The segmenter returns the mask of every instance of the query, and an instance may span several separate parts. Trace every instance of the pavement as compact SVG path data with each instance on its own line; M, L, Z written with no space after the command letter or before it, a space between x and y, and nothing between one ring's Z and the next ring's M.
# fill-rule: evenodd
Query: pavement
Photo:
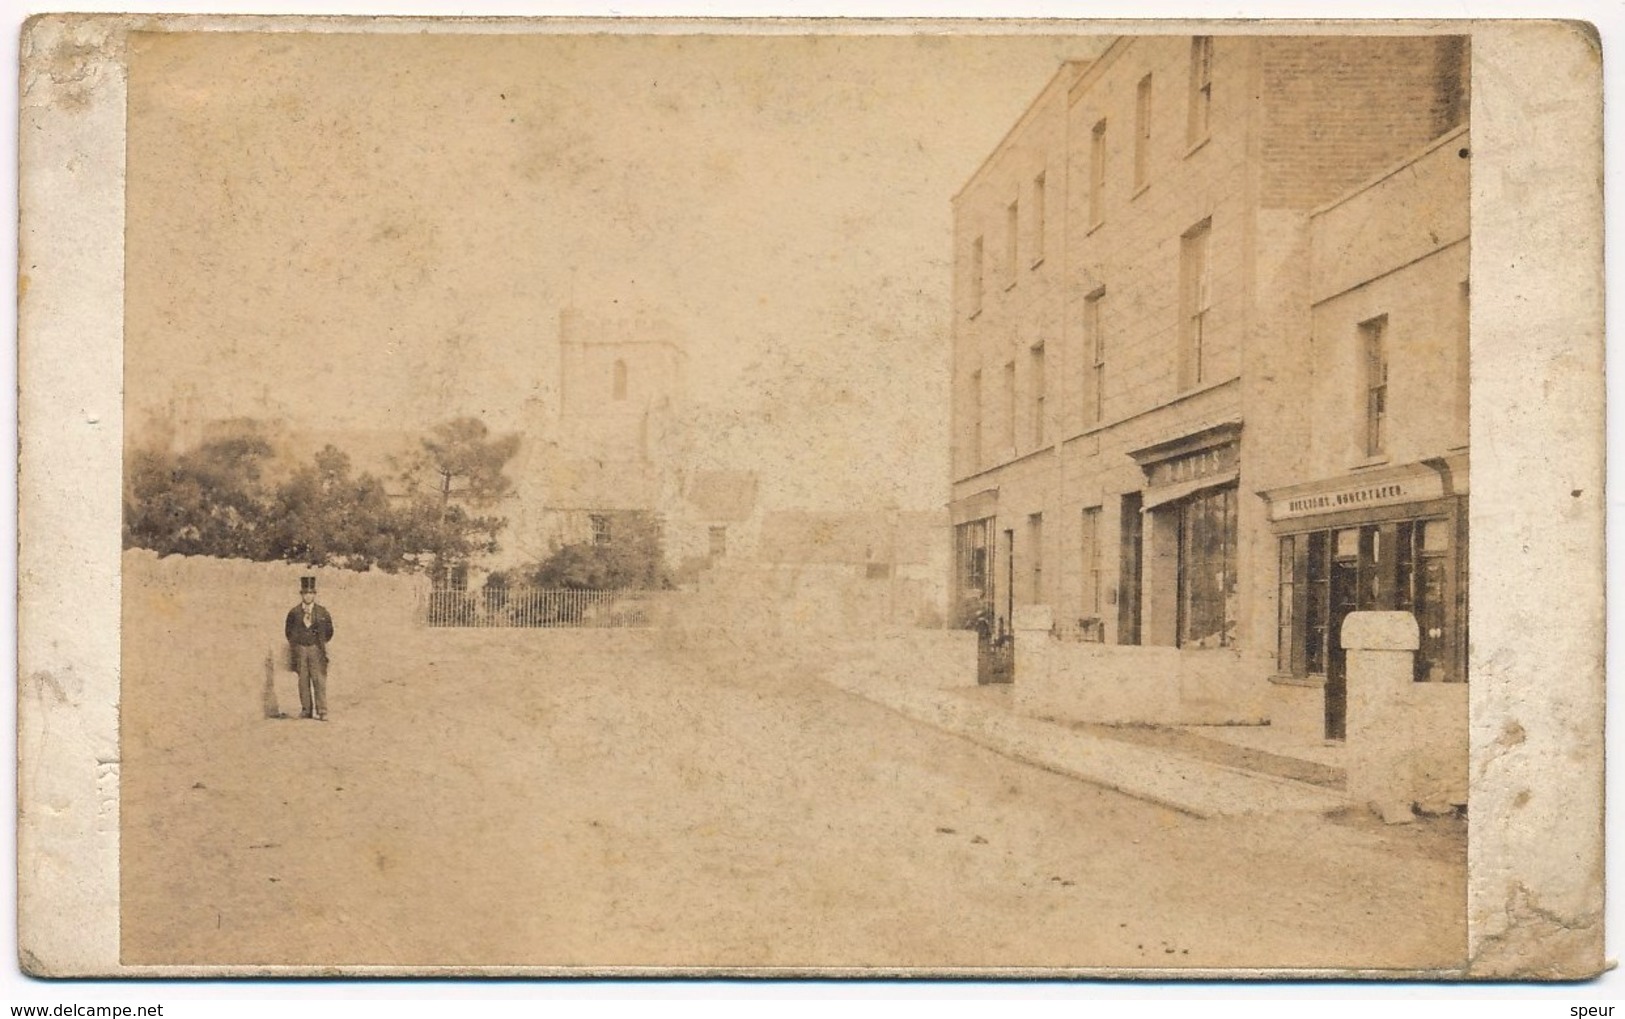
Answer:
M1347 807L1350 802L1342 790L1224 764L1171 750L1103 736L1079 727L1018 714L1006 700L974 696L976 689L931 687L854 669L830 669L823 678L840 689L883 705L907 717L957 735L1008 757L1202 818L1288 813L1323 814ZM1199 727L1207 739L1217 738L1210 727Z

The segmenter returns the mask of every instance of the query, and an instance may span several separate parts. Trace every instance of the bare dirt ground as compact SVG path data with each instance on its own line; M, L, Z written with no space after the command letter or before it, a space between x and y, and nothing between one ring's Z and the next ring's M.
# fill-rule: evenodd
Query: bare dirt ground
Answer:
M1465 857L1371 827L1298 817L1201 821L1009 760L825 686L810 668L728 654L637 650L611 632L593 653L561 653L544 632L404 632L387 640L335 642L328 723L263 717L256 634L184 627L171 616L127 617L122 719L122 954L126 964L245 965L828 967L1445 967L1460 964L1465 946ZM297 712L290 675L277 688L280 707Z

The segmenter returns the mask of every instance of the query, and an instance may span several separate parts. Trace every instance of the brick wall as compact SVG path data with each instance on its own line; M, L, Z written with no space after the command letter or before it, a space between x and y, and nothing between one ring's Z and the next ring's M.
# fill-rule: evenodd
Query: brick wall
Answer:
M1309 208L1329 201L1443 132L1454 112L1466 113L1456 90L1458 69L1464 66L1460 36L1275 37L1261 48L1261 92L1264 111L1260 153L1263 161L1261 203L1266 208Z

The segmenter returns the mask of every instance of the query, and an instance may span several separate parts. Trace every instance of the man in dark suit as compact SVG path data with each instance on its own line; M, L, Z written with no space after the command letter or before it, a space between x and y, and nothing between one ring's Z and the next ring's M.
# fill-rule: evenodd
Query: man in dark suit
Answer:
M298 675L302 717L325 720L327 714L325 683L328 660L327 643L332 640L334 632L333 622L327 609L316 603L316 577L304 575L301 579L301 603L290 610L286 618L285 633L290 647L293 666Z

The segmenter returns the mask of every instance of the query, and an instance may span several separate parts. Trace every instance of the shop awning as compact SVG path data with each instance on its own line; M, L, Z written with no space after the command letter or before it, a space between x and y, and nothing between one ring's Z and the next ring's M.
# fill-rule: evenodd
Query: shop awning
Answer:
M1231 470L1220 473L1173 484L1145 489L1142 499L1142 512L1146 511L1178 501L1208 490L1236 484L1239 477L1239 470Z

